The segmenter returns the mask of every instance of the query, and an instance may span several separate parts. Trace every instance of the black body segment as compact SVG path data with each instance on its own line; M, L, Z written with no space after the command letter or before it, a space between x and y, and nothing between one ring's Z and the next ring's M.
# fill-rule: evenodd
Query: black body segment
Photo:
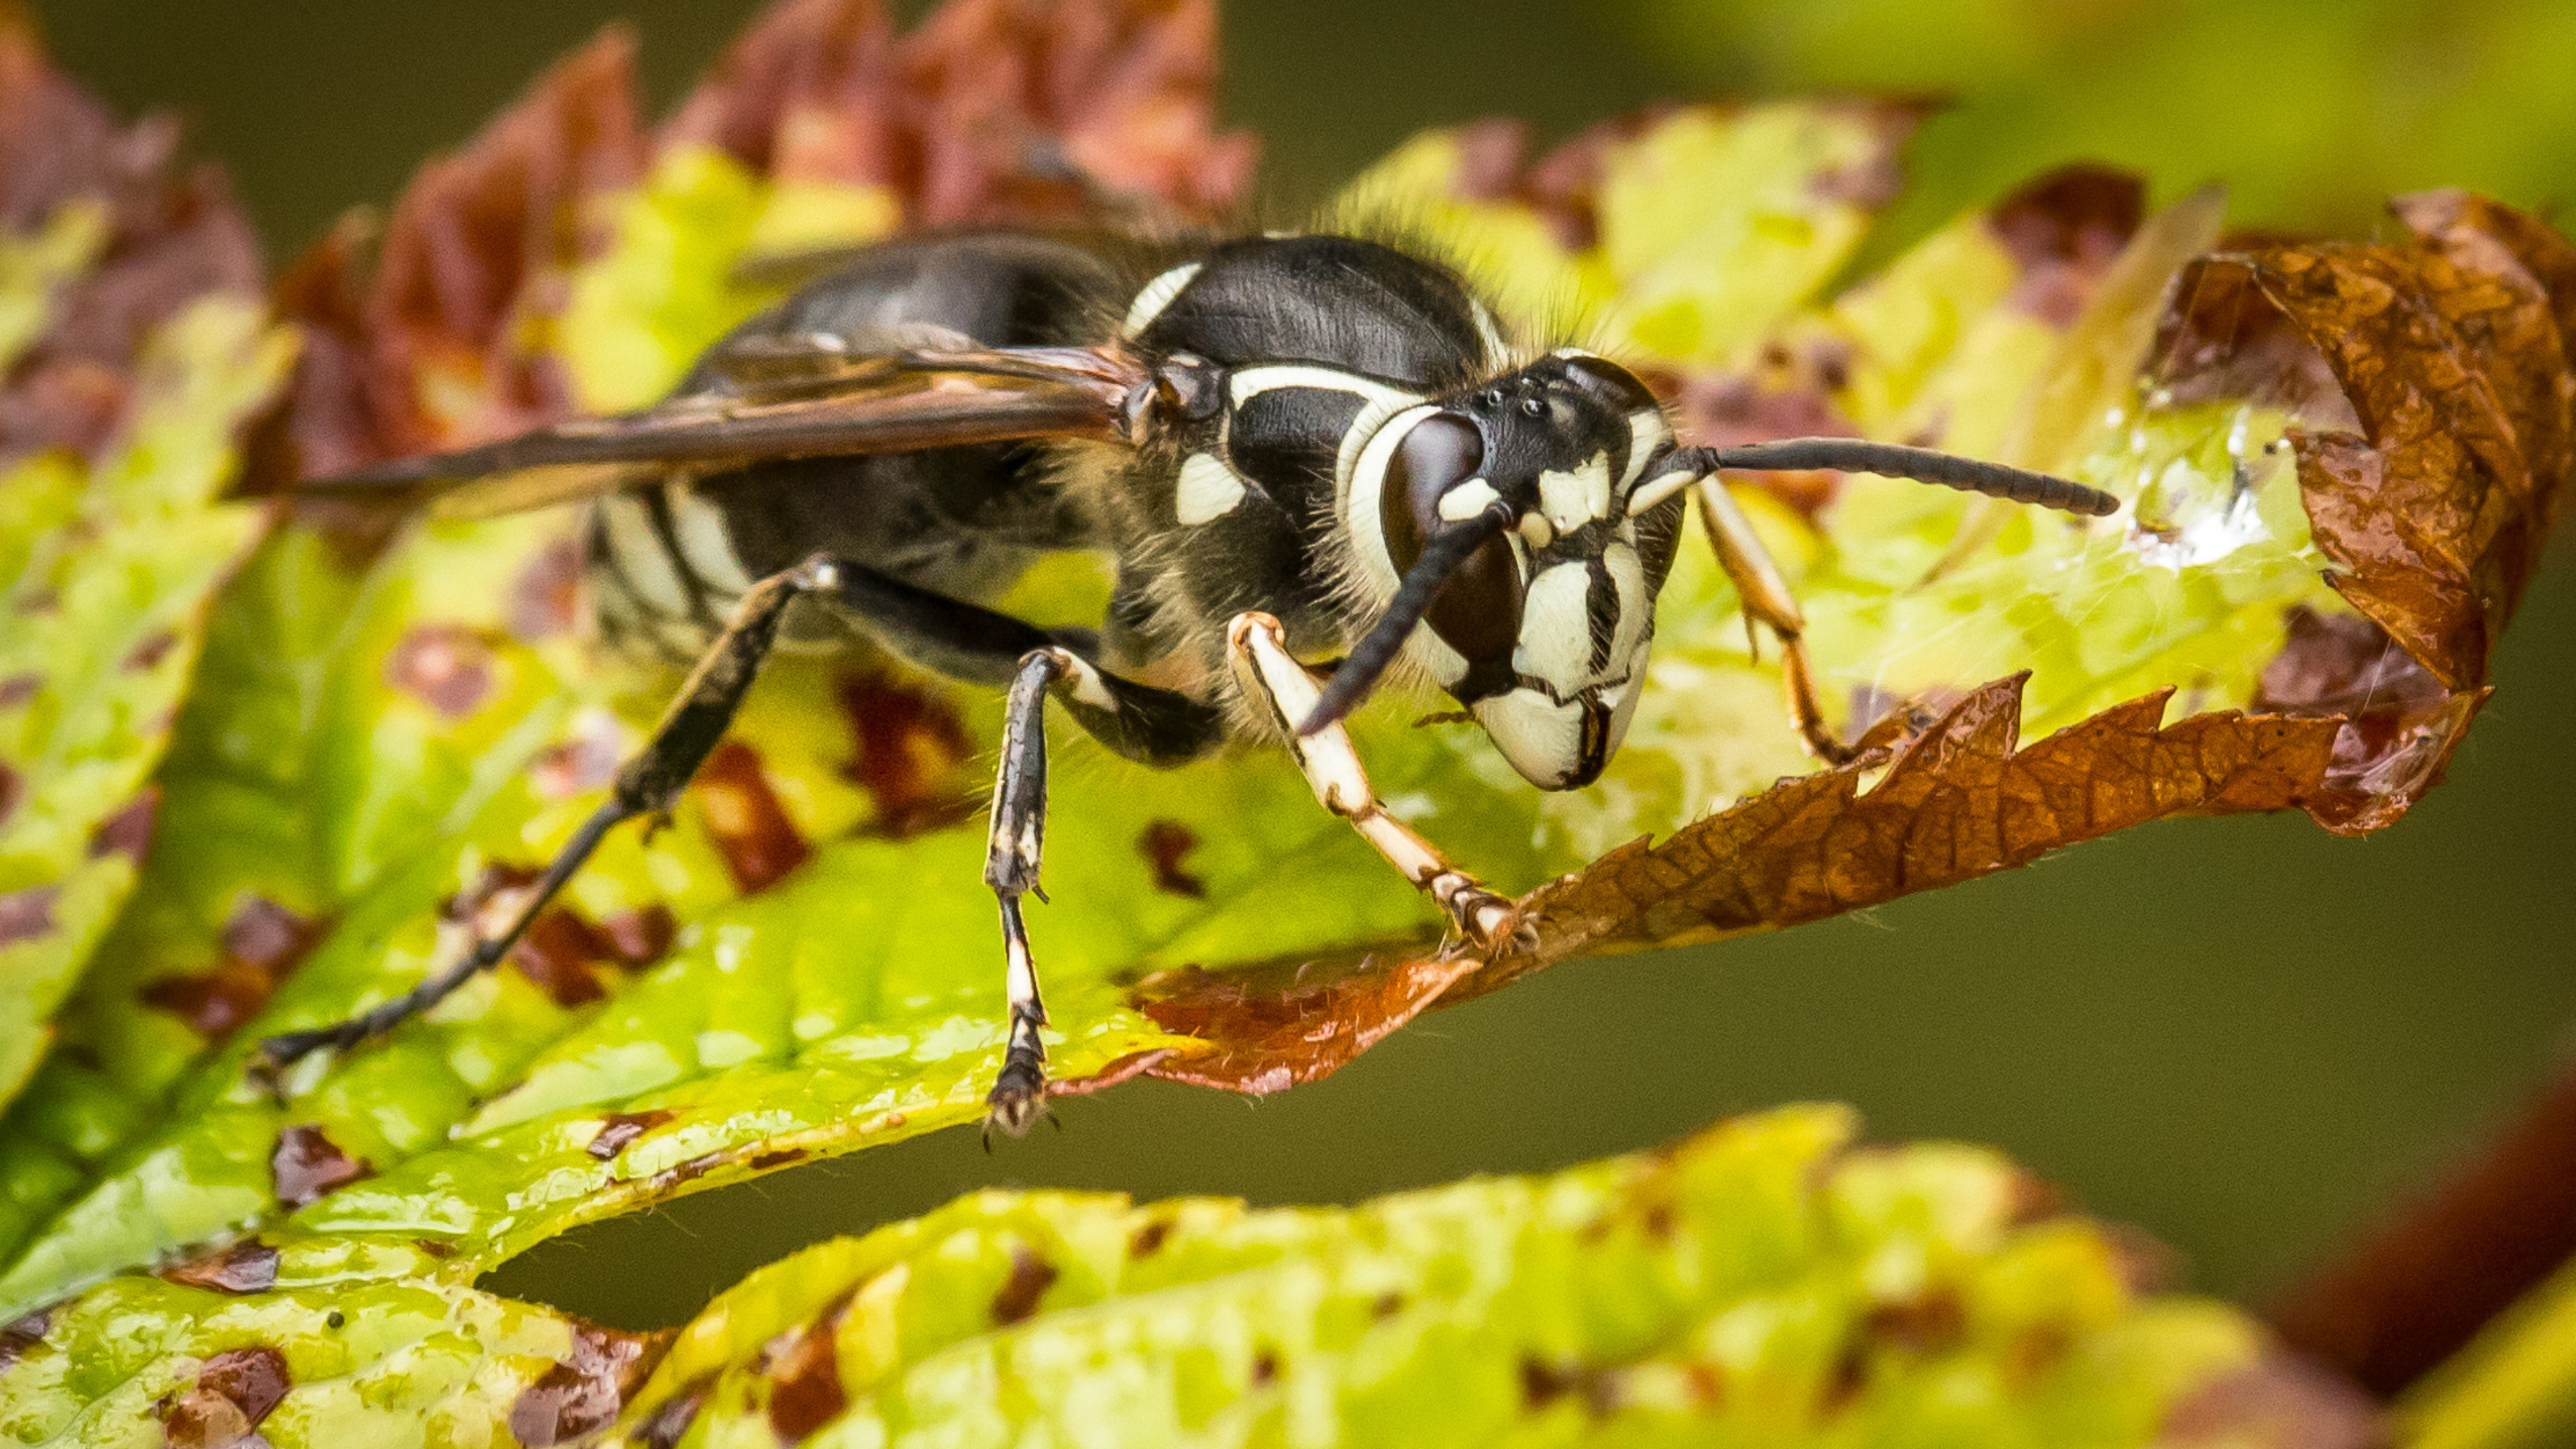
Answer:
M2104 493L2022 470L1855 439L1800 439L1721 450L1678 446L1663 407L1633 372L1576 348L1516 357L1489 309L1443 265L1378 242L1339 236L1275 236L1163 246L967 233L863 250L710 347L671 398L638 414L574 422L442 457L400 461L316 486L412 498L436 481L533 468L472 485L525 506L586 496L592 609L605 636L698 660L687 685L612 792L493 933L396 999L350 1020L264 1042L270 1067L386 1032L502 959L612 827L667 810L728 728L765 657L783 642L836 644L853 628L920 667L1006 695L984 873L1001 916L1008 1012L987 1122L1015 1135L1045 1112L1045 1013L1024 907L1040 890L1047 806L1047 704L1126 760L1176 766L1239 739L1278 740L1326 807L1436 902L1461 941L1506 951L1525 934L1521 914L1378 802L1341 719L1400 667L1449 691L1523 777L1545 790L1588 785L1616 752L1643 688L1654 612L1692 502L1748 613L1780 638L1791 719L1821 759L1847 756L1819 708L1796 602L1716 470L1825 467L1885 472L2098 516L2119 506ZM1117 578L1106 619L1039 625L994 607L1032 560L1070 549L1114 558Z
M1149 359L1185 352L1231 367L1306 362L1429 393L1465 386L1498 360L1491 317L1448 269L1379 243L1340 235L1251 238L1219 244L1201 256L1197 273L1129 340Z

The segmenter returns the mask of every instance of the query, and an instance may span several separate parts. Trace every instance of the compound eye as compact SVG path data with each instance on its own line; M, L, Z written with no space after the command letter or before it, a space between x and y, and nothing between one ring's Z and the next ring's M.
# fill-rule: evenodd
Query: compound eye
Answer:
M1483 439L1472 422L1452 414L1437 413L1416 424L1397 448L1381 488L1381 522L1390 559L1399 577L1419 559L1426 536L1449 521L1439 515L1441 499L1477 473L1484 461ZM1482 546L1452 575L1425 617L1426 624L1450 647L1469 661L1507 659L1516 643L1522 601L1519 569L1508 544L1498 537Z
M1633 373L1605 359L1587 354L1572 354L1561 357L1569 380L1588 394L1623 412L1656 407L1657 402L1652 393Z

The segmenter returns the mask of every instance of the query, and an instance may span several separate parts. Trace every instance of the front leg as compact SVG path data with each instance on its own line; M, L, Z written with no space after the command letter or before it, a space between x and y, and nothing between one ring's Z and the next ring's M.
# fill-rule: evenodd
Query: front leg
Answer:
M1847 763L1856 753L1837 738L1824 718L1802 636L1806 622L1792 592L1722 478L1712 471L1699 478L1694 486L1699 516L1715 557L1737 592L1747 624L1749 643L1756 623L1768 626L1778 639L1782 653L1784 694L1790 719L1810 753L1832 766Z
M1252 698L1262 700L1322 806L1349 822L1385 859L1442 907L1461 936L1485 949L1520 942L1526 929L1514 904L1455 867L1423 837L1385 811L1375 795L1344 726L1336 722L1307 736L1298 736L1296 725L1312 716L1320 692L1312 675L1287 650L1280 621L1268 614L1249 611L1234 618L1228 628L1229 649L1239 678Z

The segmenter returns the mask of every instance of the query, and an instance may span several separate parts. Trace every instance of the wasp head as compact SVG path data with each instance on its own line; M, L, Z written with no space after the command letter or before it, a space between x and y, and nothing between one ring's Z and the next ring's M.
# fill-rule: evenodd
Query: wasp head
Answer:
M1643 681L1656 599L1671 561L1682 503L1674 486L1641 488L1673 438L1660 406L1633 374L1592 354L1567 349L1450 397L1389 412L1349 457L1341 507L1365 577L1382 606L1380 622L1338 671L1316 720L1352 704L1399 651L1455 695L1520 773L1543 789L1570 789L1595 780L1624 735Z

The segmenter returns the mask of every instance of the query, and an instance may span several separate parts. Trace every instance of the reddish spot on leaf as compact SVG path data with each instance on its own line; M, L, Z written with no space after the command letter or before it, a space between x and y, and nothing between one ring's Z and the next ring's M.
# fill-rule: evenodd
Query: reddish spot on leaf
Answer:
M21 776L4 763L0 763L0 824L4 824L23 798L24 786Z
M224 1449L263 1441L254 1431L285 1396L291 1384L286 1358L277 1348L262 1346L219 1351L205 1361L192 1388L162 1400L160 1416L168 1449Z
M1025 1320L1033 1315L1043 1294L1061 1275L1058 1269L1026 1247L1014 1246L1011 1272L991 1302L991 1318L996 1326L1008 1326Z
M1131 1235L1127 1253L1133 1259L1147 1258L1160 1251L1173 1229L1173 1223L1167 1220L1155 1220L1142 1225Z
M1212 974L1192 965L1151 977L1137 988L1137 1005L1164 1030L1218 1043L1219 1051L1197 1057L1165 1059L1144 1068L1156 1077L1259 1094L1279 1091L1328 1074L1407 1022L1480 964L1467 952L1444 958L1399 942L1378 951L1356 951L1337 963L1303 956Z
M115 853L123 854L140 866L150 840L161 792L159 784L150 784L140 791L127 803L93 830L88 846L88 856L94 860ZM5 817L5 806L0 806L0 817Z
M452 1258L458 1249L452 1241L433 1238L416 1238L413 1245L432 1258L443 1260Z
M1152 868L1156 889L1191 899L1204 899L1207 887L1201 878L1184 870L1183 863L1200 842L1196 833L1178 821L1158 819L1149 824L1139 838L1138 847Z
M1938 1285L1907 1301L1874 1303L1863 1316L1862 1332L1873 1340L1898 1346L1917 1356L1942 1353L1960 1343L1966 1332L1966 1309L1955 1291Z
M214 1043L222 1041L262 1009L276 989L324 934L323 927L262 896L247 893L237 904L223 931L224 958L201 975L156 978L141 989L140 998L150 1006L173 1013Z
M618 958L629 966L643 966L658 960L668 952L676 936L678 925L675 915L667 905L656 902L637 910L619 912L601 921L599 928Z
M32 673L24 673L0 679L0 710L15 708L33 699L42 689L42 676Z
M806 1149L791 1148L756 1154L749 1159L749 1164L754 1170L766 1171L790 1165L803 1160L810 1154Z
M622 742L613 722L604 715L585 714L579 733L542 753L531 773L537 793L550 800L562 800L606 785L614 779L623 759Z
M125 669L136 671L147 671L156 668L178 642L177 634L169 631L161 631L138 643L122 662Z
M571 1353L518 1395L510 1411L510 1429L520 1443L534 1448L571 1443L599 1432L616 1421L629 1395L640 1386L669 1345L671 1332L635 1335L576 1321Z
M1524 1357L1520 1364L1520 1380L1523 1404L1528 1410L1539 1410L1570 1393L1579 1393L1593 1416L1606 1416L1617 1407L1615 1379L1606 1371L1589 1367L1560 1368L1533 1357Z
M544 910L510 951L509 961L515 970L546 993L557 1006L569 1009L605 998L606 993L591 965L615 957L615 948L602 932L571 907L559 905Z
M279 1202L289 1209L300 1208L349 1183L363 1179L372 1173L365 1161L350 1157L330 1140L318 1124L300 1124L287 1127L276 1142L271 1161L274 1188Z
M2394 1441L2374 1405L2355 1388L2296 1355L2274 1351L2254 1364L2206 1385L2171 1409L2154 1442L2180 1449L2190 1446L2294 1446L2298 1449L2377 1449Z
M650 1449L674 1449L693 1424L712 1385L713 1374L694 1380L656 1408L645 1419L639 1432L641 1440Z
M52 910L60 894L59 887L50 884L29 887L0 896L0 948L39 938L57 929Z
M50 1307L31 1312L0 1326L0 1373L4 1373L24 1356L26 1352L41 1343L50 1326L54 1310Z
M796 1330L785 1344L778 1347L766 1371L770 1381L767 1415L772 1430L782 1445L794 1446L824 1426L846 1409L846 1394L838 1372L836 1335L849 1300L845 1297L834 1302L818 1319Z
M665 1192L699 1177L727 1160L724 1151L716 1151L689 1159L654 1174L647 1182L648 1189L655 1192Z
M2145 192L2143 177L2099 165L2079 164L2043 175L2009 195L1985 218L1988 227L2023 269L2006 304L2061 330L2071 325L2091 299L2107 270L2143 222Z
M162 1267L156 1274L165 1280L237 1295L266 1291L275 1285L280 1252L255 1237L242 1239L201 1257Z
M943 699L875 675L841 680L839 695L857 740L857 755L843 773L870 792L877 809L876 828L882 833L899 838L957 823L973 815L977 793L964 768L976 756L974 743L954 709Z
M644 1112L612 1114L603 1119L600 1127L586 1148L587 1154L601 1161L613 1160L630 1144L652 1129L673 1119L675 1113L665 1110L649 1110Z
M510 633L524 642L537 642L569 634L578 622L583 572L583 556L576 541L568 537L553 540L525 565L512 584L508 617Z
M707 824L737 886L745 893L755 893L777 882L809 857L812 849L788 817L762 772L758 752L738 741L727 740L719 744L698 773L693 787Z
M489 643L472 629L452 624L416 624L399 641L387 660L386 679L389 685L417 697L449 720L469 715L488 695L493 683L493 657Z

